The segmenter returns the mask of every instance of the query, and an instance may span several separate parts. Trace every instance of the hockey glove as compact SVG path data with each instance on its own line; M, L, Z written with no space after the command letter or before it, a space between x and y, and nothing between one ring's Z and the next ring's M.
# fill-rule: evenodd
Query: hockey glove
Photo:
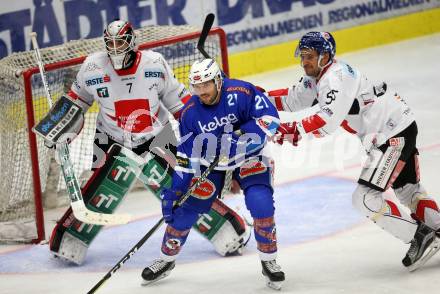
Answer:
M289 123L282 123L280 124L274 137L275 142L276 142L281 145L285 142L283 141L289 141L293 146L297 146L298 145L298 141L301 140L301 136L298 130L296 122L293 122Z
M172 223L174 219L174 206L176 201L179 200L182 194L180 191L176 191L171 189L164 189L161 195L161 199L162 213L166 223Z

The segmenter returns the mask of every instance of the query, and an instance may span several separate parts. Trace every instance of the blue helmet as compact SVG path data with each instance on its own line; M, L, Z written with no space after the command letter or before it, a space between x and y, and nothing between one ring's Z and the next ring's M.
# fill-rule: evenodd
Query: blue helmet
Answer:
M302 49L313 49L317 51L320 56L327 51L330 55L330 61L334 58L336 51L336 44L334 39L332 35L328 32L308 32L301 38L297 47L295 51L295 57L298 57Z

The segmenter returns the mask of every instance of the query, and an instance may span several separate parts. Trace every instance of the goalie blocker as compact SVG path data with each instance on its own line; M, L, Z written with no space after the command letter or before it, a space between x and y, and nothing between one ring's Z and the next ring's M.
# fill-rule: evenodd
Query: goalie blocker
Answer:
M171 186L171 179L169 165L164 159L149 152L144 159L133 152L114 143L107 153L104 165L95 171L82 190L83 197L87 207L92 210L107 213L113 213L120 204L134 183L136 178L142 181L144 185L158 197L162 188ZM223 256L240 252L250 237L250 231L243 218L219 200L217 198L212 208L207 214L201 215L194 228L213 244L216 251ZM70 207L54 227L50 240L50 251L56 255L79 265L83 263L89 246L100 231L102 226L83 223L75 218Z
M66 96L64 95L57 100L48 113L33 129L36 134L43 138L46 146L50 148L57 144L64 143L69 143L78 135L82 128L84 123L84 116L82 108Z

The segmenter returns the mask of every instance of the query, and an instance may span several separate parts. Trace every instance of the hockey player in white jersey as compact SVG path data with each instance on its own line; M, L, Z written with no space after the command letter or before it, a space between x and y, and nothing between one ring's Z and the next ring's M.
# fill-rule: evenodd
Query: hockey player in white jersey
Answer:
M170 158L175 160L176 142L175 134L169 122L170 113L178 118L186 100L191 98L184 85L177 81L170 67L161 54L150 50L142 51L137 49L135 33L130 23L122 20L115 20L108 25L104 32L105 51L94 53L86 58L79 71L70 91L57 102L59 110L61 102L67 107L68 103L74 103L82 108L84 114L95 100L100 108L97 117L93 165L94 173L83 190L84 200L91 205L105 201L94 194L106 177L103 172L107 172L106 164L119 154L108 153L114 142L131 150L138 155L144 156L148 153L155 153L154 159L171 175L173 163ZM245 223L238 214L217 199L217 210L212 210L207 220L202 220L198 225L199 231L212 242L217 252L223 255L236 253L247 239L244 234L248 234ZM83 262L88 247L100 229L91 225L84 230L85 225L74 219L70 208L58 222L53 231L50 242L50 248L52 252L78 264ZM66 132L70 134L69 142L81 129L82 120ZM159 197L160 189L153 185L148 187ZM123 194L117 201L122 201Z
M309 32L302 37L294 55L300 58L305 74L296 85L289 89L282 89L269 92L269 97L278 110L294 112L310 108L312 114L306 114L295 122L280 124L278 144L287 139L295 145L302 136L311 133L318 137L326 136L332 133L340 126L350 133L357 135L361 140L369 157L362 170L357 187L352 196L354 207L385 230L407 243L412 243L402 262L410 270L415 270L436 253L440 245L439 237L440 215L438 206L435 200L429 196L420 182L419 174L418 151L416 147L417 127L412 111L402 98L384 84L374 87L364 75L354 68L347 64L335 59L336 44L332 34L325 32ZM392 187L401 204L383 198L383 192ZM404 210L401 205L410 209L411 216Z

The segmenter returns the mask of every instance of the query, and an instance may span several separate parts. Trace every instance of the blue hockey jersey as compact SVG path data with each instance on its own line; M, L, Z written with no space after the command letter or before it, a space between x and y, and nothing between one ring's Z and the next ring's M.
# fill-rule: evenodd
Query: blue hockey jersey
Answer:
M177 165L174 172L184 173L178 179L173 175L173 187L184 188L194 174L199 174L201 166L208 166L215 156L221 155L229 157L229 162L216 168L218 170L234 169L242 164L249 158L260 154L267 141L267 137L273 136L279 124L279 116L274 106L265 95L248 82L224 78L219 101L216 105L205 105L200 101L198 96L193 95L182 110L179 127L181 138L177 151Z

